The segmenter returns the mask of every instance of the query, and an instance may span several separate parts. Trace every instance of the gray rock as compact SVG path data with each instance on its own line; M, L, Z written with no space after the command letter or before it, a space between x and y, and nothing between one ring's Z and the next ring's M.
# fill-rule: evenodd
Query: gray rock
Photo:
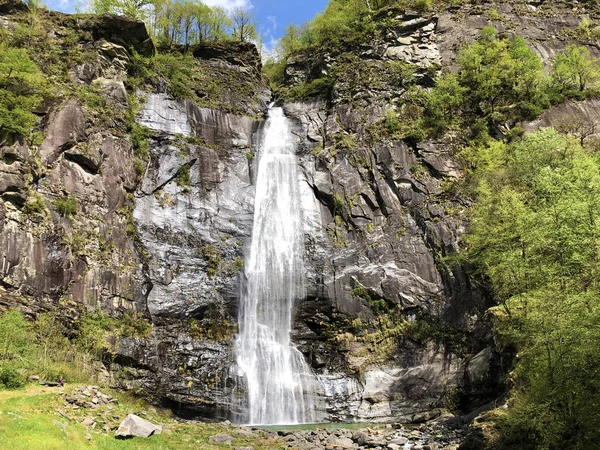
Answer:
M348 449L356 448L352 439L346 438L331 438L327 441L333 448L337 448Z
M143 437L149 437L155 434L161 434L162 430L162 426L154 424L134 414L130 414L120 423L119 427L115 433L115 437L120 438Z
M209 439L209 442L212 443L225 445L229 445L233 442L234 438L231 435L227 434L222 433L211 436Z
M153 130L166 132L173 135L178 134L185 136L190 136L192 132L191 126L185 112L185 108L166 94L139 94L145 97L142 111L139 114L138 123Z
M38 150L43 163L50 164L55 162L63 151L84 140L86 136L85 126L86 120L82 109L76 100L72 99L51 113L45 139Z
M85 426L91 426L95 424L95 421L91 418L87 417L89 418L85 418L81 423Z
M99 85L104 94L108 100L109 103L115 105L120 105L124 107L127 105L127 93L123 81L117 80L111 80L102 78L98 78L93 81L93 83Z

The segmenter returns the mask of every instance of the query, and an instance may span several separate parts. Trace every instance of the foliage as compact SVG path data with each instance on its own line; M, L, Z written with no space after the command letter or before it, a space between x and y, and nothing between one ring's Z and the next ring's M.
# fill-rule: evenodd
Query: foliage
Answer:
M184 193L190 193L191 180L190 171L190 166L186 164L179 169L176 174L174 180L178 186L182 188Z
M592 448L599 437L600 417L592 412L600 399L599 351L596 344L600 338L600 331L596 325L600 317L599 253L600 245L600 166L596 156L587 152L575 139L562 136L553 130L543 130L512 143L494 142L470 151L467 159L472 165L470 176L475 186L477 200L472 209L471 227L465 241L469 263L480 269L488 280L499 304L491 313L495 318L500 341L505 346L518 348L518 363L511 377L514 385L511 409L502 427L507 444L518 435L524 445L533 445L537 448Z
M327 99L330 97L334 82L333 78L327 77L321 77L308 82L299 84L293 87L288 94L288 98L292 100L305 100L311 98L319 97Z
M81 349L89 353L99 360L114 355L116 348L116 339L119 337L148 337L151 330L151 325L141 317L132 312L128 312L124 314L119 318L111 317L97 310L83 316L79 324L78 334L76 342Z
M258 93L260 85L249 83L246 73L226 66L213 64L194 57L191 51L179 50L175 50L158 54L154 57L145 57L134 54L128 67L130 77L129 82L136 87L147 85L153 90L159 85L178 100L193 100L198 106L219 109L240 114L247 114L246 104L241 105L238 99L245 98L251 98Z
M180 0L153 0L152 18L149 22L153 25L152 29L160 44L170 46L183 43L186 47L199 43L212 40L219 40L227 38L233 23L231 18L225 9L216 6L212 7L198 1Z
M201 249L202 256L206 259L208 265L207 272L207 276L211 277L215 276L221 268L222 260L222 256L220 250L211 244L205 244Z
M330 0L323 13L317 15L310 21L300 26L292 24L286 28L286 32L279 42L278 53L284 60L293 53L304 49L315 48L331 49L365 42L376 33L377 26L373 16L379 11L392 7L400 9L407 9L421 11L425 11L431 8L433 0Z
M82 314L77 324L69 324L57 311L39 314L34 322L28 322L18 311L8 311L0 315L0 373L5 373L0 378L7 388L9 384L16 386L24 375L34 374L47 379L54 380L61 376L70 381L92 381L99 361L113 354L117 337L147 337L151 330L151 325L141 317L129 311L118 318L110 317L98 311Z
M24 49L10 47L0 42L0 139L8 134L18 134L30 138L33 129L37 123L37 118L34 112L48 94L48 85L43 75Z
M109 13L123 15L145 21L148 29L154 36L161 46L172 47L183 44L186 48L199 43L227 39L231 38L240 41L248 41L256 38L256 24L249 10L241 7L236 7L230 12L219 6L210 6L198 0L91 0L91 11L98 14Z
M70 195L65 198L59 199L54 200L53 203L55 207L57 212L60 216L69 218L75 216L78 211L78 201L74 196Z
M46 210L46 204L44 198L39 195L35 194L30 196L25 204L22 209L24 213L30 215L39 214Z
M153 4L151 0L92 0L90 6L93 13L100 14L111 13L125 16L137 19L144 19L147 17L148 7Z
M581 99L591 92L595 92L597 87L597 83L600 79L600 65L597 59L591 57L589 50L585 47L572 45L566 47L565 52L556 56L552 62L552 78L555 87L561 97L559 100L566 98L574 98Z
M510 125L520 120L533 119L549 106L549 100L544 90L545 76L541 59L529 48L521 37L515 36L510 39L499 39L495 29L491 27L485 27L481 32L480 40L460 51L457 59L461 67L458 77L459 83L470 91L468 99L470 111L480 111L491 125Z
M0 315L0 360L17 360L23 358L27 351L29 344L28 324L22 314L16 311L10 311Z
M469 92L468 88L460 84L458 79L455 75L449 74L444 74L438 79L435 87L428 97L425 109L425 125L436 132L444 131L460 124L460 116L458 112L465 102Z
M0 387L4 387L8 389L16 389L20 388L24 386L26 381L24 377L13 365L9 364L0 364Z
M524 133L520 123L538 117L550 104L570 99L581 99L594 95L597 91L597 83L600 78L600 64L585 47L568 46L563 54L559 54L554 58L550 76L545 74L541 60L526 44L522 37L500 38L493 27L485 27L477 41L463 48L457 55L458 73L443 73L437 77L435 86L428 90L414 83L410 68L400 62L393 67L395 75L391 79L407 90L394 110L389 108L377 127L393 137L402 139L414 144L429 136L438 136L448 132L456 132L465 137L469 135L474 142L486 142L493 136L515 139Z
M232 37L240 42L244 42L256 38L256 25L254 22L251 12L241 7L237 7L233 9L231 16L232 24Z
M281 447L284 443L278 438L241 436L235 433L236 427L219 423L203 423L195 421L182 421L172 414L171 410L154 407L140 399L126 394L115 392L102 386L101 391L117 399L117 403L111 403L110 411L101 407L96 409L84 408L66 410L71 420L58 416L57 410L65 411L63 391L66 396L77 396L79 387L69 382L59 391L39 386L30 386L24 389L0 391L0 446L5 449L26 450L34 449L55 450L63 449L76 450L86 450L91 448L103 450L179 450L189 448L200 448L204 450L218 450L224 448L223 444L211 442L210 437L220 433L232 434L233 438L232 446L243 448L251 447L257 450L267 450ZM143 441L136 439L115 439L114 432L109 429L117 425L132 411L143 412L144 419L163 425L163 432ZM81 424L87 418L91 418L97 423L104 421L109 425L106 431L97 426L93 428ZM93 437L91 444L86 435Z
M216 319L210 318L206 318L201 321L194 319L190 320L190 327L189 332L193 339L200 340L207 340L213 342L219 342L232 339L238 329L237 323L231 323L225 319L221 318Z

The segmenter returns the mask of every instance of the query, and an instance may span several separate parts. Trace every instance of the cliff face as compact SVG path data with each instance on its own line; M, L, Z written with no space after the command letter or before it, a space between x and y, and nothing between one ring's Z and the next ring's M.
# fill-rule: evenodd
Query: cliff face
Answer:
M180 413L215 418L234 418L244 407L244 382L237 377L233 357L240 272L252 227L255 136L271 96L261 82L259 56L252 45L210 45L194 50L196 72L227 80L216 102L178 101L167 94L162 81L133 85L127 69L137 54L152 55L155 50L141 24L114 17L79 17L43 12L46 37L54 48L86 50L88 58L67 66L69 90L95 87L105 100L104 114L79 95L59 94L39 112L44 139L38 146L18 137L0 147L0 308L16 307L31 315L56 308L74 319L82 307L118 315L129 309L144 314L153 325L150 338L120 338L107 374L114 385L140 392L177 409ZM411 62L419 83L429 85L440 64L451 65L461 43L471 41L486 23L524 36L546 61L568 41L565 30L575 28L582 18L577 12L507 2L457 9L426 17L394 11L382 36L368 44L333 54L296 56L286 70L291 85L328 73L339 73L329 99L284 104L285 111L293 119L304 188L308 298L298 305L294 340L320 376L331 419L418 420L432 416L462 391L468 404L480 403L495 395L494 375L503 361L493 350L490 328L483 318L489 302L459 268L450 268L443 258L460 251L459 239L466 223L456 211L467 205L447 189L448 182L460 176L460 168L452 156L453 142L427 142L413 146L376 133L387 108L405 94L393 86L390 60ZM148 157L140 160L130 136L132 110L138 125L147 128ZM0 6L0 25L10 34L24 18L19 5ZM403 327L379 322L376 334L373 322L388 310L400 311ZM65 214L59 202L75 198L77 211ZM546 113L542 123L555 123L559 114ZM41 198L43 208L26 206ZM370 339L356 339L352 335L366 332ZM586 116L595 105L579 108Z

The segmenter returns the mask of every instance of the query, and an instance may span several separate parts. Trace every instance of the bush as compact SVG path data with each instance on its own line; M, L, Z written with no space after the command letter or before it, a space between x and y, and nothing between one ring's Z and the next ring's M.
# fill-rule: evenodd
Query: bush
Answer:
M0 385L8 389L16 389L20 388L24 386L26 382L25 378L14 366L9 364L6 364L0 367Z
M23 207L23 211L25 214L32 215L42 213L46 209L46 205L44 199L40 196L36 195L29 198Z
M76 215L78 211L78 203L76 198L72 196L68 196L67 198L63 199L58 199L53 202L59 215L63 217L72 217Z
M20 312L16 311L8 311L0 316L0 360L10 360L23 358L26 354L29 348L30 342L28 323Z
M474 168L470 175L475 183L476 200L470 208L470 229L464 240L467 262L482 271L499 305L488 312L494 318L495 338L499 346L519 354L510 377L512 390L507 419L500 428L507 445L500 448L579 449L596 448L600 433L600 415L596 412L600 399L600 351L597 344L600 340L600 305L600 286L597 281L600 268L597 251L600 235L600 170L596 156L581 147L578 141L549 129L536 132L509 144L493 141L476 149L468 160Z
M43 102L44 96L48 95L47 82L42 74L24 49L10 48L0 42L0 137L12 133L30 137L32 130L37 125L37 117L32 111Z
M320 97L323 98L329 98L331 94L335 80L329 77L322 77L296 86L290 90L290 97L294 100L303 100Z

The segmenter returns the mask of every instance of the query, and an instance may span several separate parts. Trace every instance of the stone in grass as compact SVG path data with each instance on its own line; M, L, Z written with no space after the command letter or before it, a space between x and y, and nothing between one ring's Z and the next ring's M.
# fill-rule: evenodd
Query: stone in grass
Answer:
M136 437L149 437L155 434L161 434L163 428L159 425L156 425L134 414L129 414L120 424L114 436L122 439Z
M88 417L83 420L82 423L85 426L91 426L96 422L93 419Z
M208 439L210 443L220 444L231 445L231 444L234 439L231 435L221 433L212 436Z

